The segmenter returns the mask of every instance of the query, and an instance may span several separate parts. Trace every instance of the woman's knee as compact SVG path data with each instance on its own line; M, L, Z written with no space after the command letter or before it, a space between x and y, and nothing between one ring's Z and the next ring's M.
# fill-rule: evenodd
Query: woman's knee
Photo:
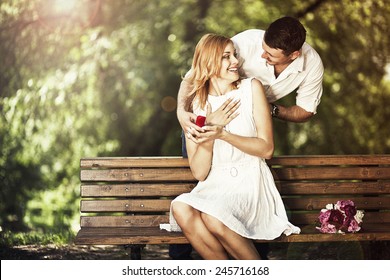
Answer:
M226 231L228 228L220 221L216 218L207 214L203 213L201 213L201 217L208 230L214 235L217 237L222 237L225 235Z
M185 226L186 223L188 223L188 221L191 221L194 215L194 209L190 206L184 203L180 202L174 202L172 205L172 214L175 219L180 226Z

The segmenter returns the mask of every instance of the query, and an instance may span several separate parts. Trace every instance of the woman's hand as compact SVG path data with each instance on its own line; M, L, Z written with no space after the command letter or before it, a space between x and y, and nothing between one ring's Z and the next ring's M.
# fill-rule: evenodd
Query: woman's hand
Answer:
M211 140L216 139L216 133L218 133L228 124L235 118L240 114L237 111L241 104L239 100L234 100L233 98L229 98L214 112L212 112L211 104L207 103L207 110L205 126L204 127L200 127L196 125L196 121L197 115L193 113L184 111L184 110L177 111L178 120L184 131L187 138L198 144ZM208 133L206 133L206 125L209 129ZM220 130L216 128L220 126Z
M212 112L211 104L207 103L207 109L205 126L203 126L201 131L190 128L186 133L186 137L191 140L195 143L199 144L216 139L221 137L224 131L224 127L228 124L235 118L240 114L237 111L241 104L239 100L234 100L233 98L229 98L214 112Z
M228 98L216 111L212 112L211 106L208 102L207 106L206 125L218 125L223 127L230 123L234 118L238 116L239 112L237 112L237 110L240 106L241 105L240 100L235 100L232 98Z
M224 126L218 125L208 125L203 127L203 128L205 131L196 139L201 143L209 141L212 141L216 139L221 139L226 131L224 128Z

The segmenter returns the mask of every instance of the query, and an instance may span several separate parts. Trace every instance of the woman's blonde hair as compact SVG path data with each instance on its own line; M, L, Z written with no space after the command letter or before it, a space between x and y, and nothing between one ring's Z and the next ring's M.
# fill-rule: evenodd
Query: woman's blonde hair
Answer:
M196 46L193 59L191 70L187 76L183 79L186 81L192 86L192 90L186 102L186 108L189 112L193 110L194 101L195 97L201 109L205 108L209 91L211 77L219 75L221 67L223 54L226 47L229 43L232 43L231 39L221 35L211 34L205 34L200 40Z

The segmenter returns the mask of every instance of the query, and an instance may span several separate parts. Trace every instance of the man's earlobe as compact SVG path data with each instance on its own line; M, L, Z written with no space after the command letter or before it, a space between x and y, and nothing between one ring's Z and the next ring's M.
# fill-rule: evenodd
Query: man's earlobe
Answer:
M294 52L290 54L292 60L294 60L298 57L300 56L301 52L302 51L294 51Z

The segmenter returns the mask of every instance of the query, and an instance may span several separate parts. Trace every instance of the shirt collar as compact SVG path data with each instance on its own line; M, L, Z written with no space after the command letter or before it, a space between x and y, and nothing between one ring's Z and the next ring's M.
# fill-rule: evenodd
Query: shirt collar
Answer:
M292 69L289 71L294 72L302 72L304 69L304 64L305 58L301 52L300 56L295 59L288 67L288 68Z

